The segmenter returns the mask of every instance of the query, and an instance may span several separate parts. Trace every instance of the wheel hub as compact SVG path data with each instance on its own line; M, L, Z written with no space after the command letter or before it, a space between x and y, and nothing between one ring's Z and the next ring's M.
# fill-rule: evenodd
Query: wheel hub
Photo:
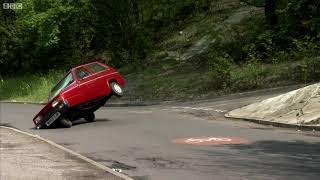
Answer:
M122 89L118 84L114 84L114 90L118 93L122 93Z

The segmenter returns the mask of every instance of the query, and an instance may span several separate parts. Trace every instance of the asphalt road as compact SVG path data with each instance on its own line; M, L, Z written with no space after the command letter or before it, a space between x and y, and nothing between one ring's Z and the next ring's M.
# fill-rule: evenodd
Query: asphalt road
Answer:
M90 123L80 120L71 129L55 129L35 130L31 119L42 107L35 105L0 103L1 124L14 127L47 138L76 151L105 165L110 167L122 169L124 173L138 180L150 179L155 180L171 180L182 179L186 180L241 179L266 179L270 180L279 179L319 179L320 173L320 132L306 132L289 129L274 128L270 126L260 125L239 120L230 120L223 117L224 112L256 101L270 96L271 95L246 97L227 97L205 102L199 102L140 107L124 107L102 108L96 112L97 121ZM240 137L248 140L249 144L235 145L198 145L176 144L171 141L178 138L201 137L210 137Z

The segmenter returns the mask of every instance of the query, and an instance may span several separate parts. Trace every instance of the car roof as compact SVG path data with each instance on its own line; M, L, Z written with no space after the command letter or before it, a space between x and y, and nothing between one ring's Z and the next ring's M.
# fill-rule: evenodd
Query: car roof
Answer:
M97 61L93 61L93 62L88 63L77 66L72 68L71 70L72 70L86 66L90 64L92 64L96 63L101 64L101 63Z

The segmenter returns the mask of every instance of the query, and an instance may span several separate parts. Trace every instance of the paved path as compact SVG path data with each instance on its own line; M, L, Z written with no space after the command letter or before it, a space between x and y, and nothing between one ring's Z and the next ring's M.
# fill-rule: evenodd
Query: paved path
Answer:
M94 166L78 158L34 137L29 136L11 129L0 127L0 179L7 180L84 180L119 180L123 179L116 176Z
M223 115L226 111L269 97L271 94L265 96L221 98L214 101L142 107L123 107L103 108L96 112L97 121L92 123L86 123L80 120L70 129L33 130L32 118L41 108L41 106L31 105L1 103L1 123L9 126L13 126L22 130L45 137L66 147L74 150L107 166L121 169L135 179L139 180L150 179L155 180L174 179L195 180L228 179L232 180L263 179L269 180L280 179L318 179L320 175L320 132L300 132L290 129L280 129L237 120L225 119ZM235 145L198 145L176 144L171 141L179 138L187 138L189 137L238 137L248 140L249 144Z

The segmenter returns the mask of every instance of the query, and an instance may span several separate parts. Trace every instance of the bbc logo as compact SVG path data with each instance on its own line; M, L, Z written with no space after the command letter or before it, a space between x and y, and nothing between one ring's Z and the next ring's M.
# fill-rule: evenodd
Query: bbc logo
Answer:
M22 3L3 3L3 9L22 9Z

